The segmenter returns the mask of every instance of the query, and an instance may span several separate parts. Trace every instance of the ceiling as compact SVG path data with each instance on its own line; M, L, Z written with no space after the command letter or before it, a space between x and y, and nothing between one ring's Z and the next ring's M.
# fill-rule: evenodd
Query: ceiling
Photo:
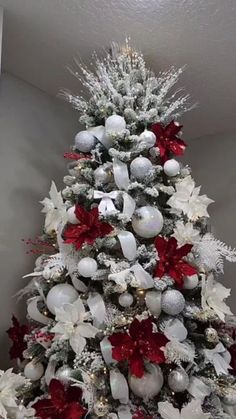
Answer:
M138 50L142 50L150 66L157 71L165 69L172 65L180 66L187 65L181 83L191 95L194 102L199 102L199 108L185 116L186 135L193 137L234 130L236 125L236 0L84 0L0 0L0 4L4 7L3 69L55 96L61 88L69 88L75 92L79 90L78 81L73 78L66 68L73 60L73 56L78 56L84 61L89 63L91 54L94 50L100 51L112 41L124 42L125 36L130 36Z

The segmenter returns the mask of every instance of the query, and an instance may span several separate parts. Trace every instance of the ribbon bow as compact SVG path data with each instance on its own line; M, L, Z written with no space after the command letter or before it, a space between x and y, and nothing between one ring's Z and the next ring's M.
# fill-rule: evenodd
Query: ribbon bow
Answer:
M113 200L117 199L118 195L119 195L119 191L112 191L108 193L97 190L95 190L94 193L94 199L101 199L101 200L98 207L100 213L105 216L108 215L114 214L118 212L119 212L115 207L113 201Z
M230 366L231 356L230 354L221 342L217 344L215 348L211 350L207 349L203 350L206 358L214 367L217 375L224 374L228 374L228 369L232 368Z

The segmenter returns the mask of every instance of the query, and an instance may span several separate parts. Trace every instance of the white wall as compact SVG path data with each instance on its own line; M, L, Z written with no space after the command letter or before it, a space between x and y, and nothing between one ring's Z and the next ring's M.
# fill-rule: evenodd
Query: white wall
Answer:
M19 288L25 284L26 280L21 279L23 274L31 272L34 265L34 257L25 254L26 250L20 239L29 237L34 238L42 232L41 228L43 221L39 201L47 195L50 185L51 179L57 180L59 186L62 186L62 177L65 171L65 164L62 153L68 150L77 128L77 115L66 103L50 97L36 88L9 75L3 74L0 80L0 198L0 313L0 368L6 366L8 362L8 339L4 331L10 326L12 312L23 317L24 313L23 307L17 306L15 299L11 298Z
M236 148L236 134L232 132L191 140L187 149L184 160L192 167L192 174L198 185L202 185L201 193L205 193L211 198L216 201L209 206L210 220L214 235L232 247L236 247L236 166L235 162ZM232 263L226 262L224 276L222 276L222 283L233 290L229 300L232 310L236 315L236 263Z

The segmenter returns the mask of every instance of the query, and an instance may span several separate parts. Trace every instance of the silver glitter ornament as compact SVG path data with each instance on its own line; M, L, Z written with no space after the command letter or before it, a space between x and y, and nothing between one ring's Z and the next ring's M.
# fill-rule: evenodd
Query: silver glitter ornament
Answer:
M107 166L101 166L97 168L94 172L94 175L96 184L101 185L109 183L112 180L113 176L111 169L111 168L106 165Z
M166 290L162 295L162 310L167 314L174 316L182 312L185 306L185 300L181 292L177 290Z
M132 304L134 299L132 294L131 294L127 292L122 294L121 294L118 299L119 303L122 307L130 307Z
M140 157L135 158L131 163L130 165L130 169L132 176L139 180L143 180L146 176L148 172L152 167L152 163L151 162L148 158L140 156Z
M146 144L148 148L150 148L154 146L156 142L156 138L155 134L152 131L146 130L144 132L140 134L139 139Z
M168 384L171 390L175 392L182 392L186 390L189 385L189 378L187 373L182 369L179 368L174 370L169 374L168 379Z
M102 399L97 401L96 401L93 408L94 412L97 416L98 417L103 417L108 414L109 408L109 407L106 401Z
M210 327L206 329L205 330L205 336L207 341L211 343L215 343L215 344L219 342L219 337L217 332L214 328Z
M134 215L132 219L132 226L135 233L141 237L146 238L150 238L154 237L159 234L163 227L163 217L160 211L156 207L150 206L145 206L138 208Z
M84 131L80 131L80 132L76 134L75 139L75 145L76 149L82 152L86 153L91 151L95 144L95 138L93 134L85 130Z

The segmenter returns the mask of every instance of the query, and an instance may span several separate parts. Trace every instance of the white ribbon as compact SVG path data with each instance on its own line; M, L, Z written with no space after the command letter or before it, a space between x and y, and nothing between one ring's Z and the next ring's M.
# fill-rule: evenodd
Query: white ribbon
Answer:
M129 175L127 166L128 165L116 158L114 158L113 161L113 169L114 179L116 184L119 189L123 190L127 190L129 185L130 180L129 179Z
M70 273L69 275L71 279L73 285L76 290L84 293L86 292L88 288L81 280L77 278L78 272L73 272L75 273Z
M224 374L228 374L228 369L232 368L230 366L231 356L230 354L221 342L217 344L215 348L211 350L207 349L203 350L206 358L214 367L217 375Z
M129 221L131 218L135 210L136 204L135 200L127 193L125 192L123 192L123 211L121 215L126 218L126 221Z
M35 297L30 300L27 307L27 312L31 319L32 319L42 324L43 324L47 325L51 320L51 319L42 314L38 309L38 305L37 307L38 302L42 301L42 298L38 296L39 297Z
M115 364L118 362L112 358L112 346L108 338L109 337L104 337L102 341L100 342L100 346L102 354L103 357L105 362L108 365Z
M114 281L117 285L121 285L125 290L127 287L126 279L129 274L133 274L136 280L132 281L131 281L133 287L146 289L153 288L154 284L154 281L151 275L143 269L143 267L138 263L131 266L131 267L124 270L116 273L112 273L108 275L108 279Z
M49 385L51 380L54 378L55 378L55 368L56 370L57 361L55 359L51 359L50 357L46 370L45 371L45 380L47 385Z
M100 214L105 215L103 216L114 214L118 212L119 212L115 207L113 201L113 200L117 199L118 195L119 195L119 191L112 191L108 193L97 190L95 190L94 193L94 199L101 199L100 203L99 203L98 207Z
M165 336L170 340L177 340L180 342L184 341L186 338L188 334L188 332L184 325L180 320L176 318L171 318L173 319L168 319L165 325L164 332Z
M136 256L137 247L135 238L133 234L134 233L132 233L128 231L120 231L117 236L120 242L120 243L124 257L125 257L130 261L132 261Z
M199 399L200 399L202 403L207 395L208 397L211 393L211 388L205 384L202 380L197 377L192 376L190 379L190 383L188 389L188 391L194 398Z
M110 386L113 399L118 400L122 403L126 404L129 400L129 388L126 379L122 373L119 372L121 371L115 370L111 370L110 373Z
M133 415L132 415L129 407L124 405L120 405L122 406L119 406L118 411L118 418L121 419L132 419Z
M90 311L93 317L93 325L98 328L101 327L105 319L106 312L105 305L103 299L99 293L95 292L91 293L90 293L88 298L87 301Z

